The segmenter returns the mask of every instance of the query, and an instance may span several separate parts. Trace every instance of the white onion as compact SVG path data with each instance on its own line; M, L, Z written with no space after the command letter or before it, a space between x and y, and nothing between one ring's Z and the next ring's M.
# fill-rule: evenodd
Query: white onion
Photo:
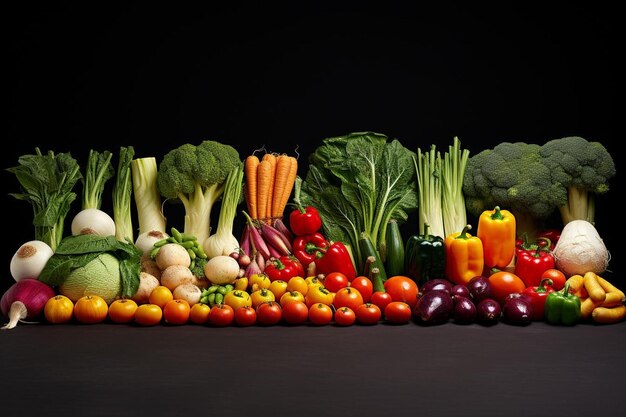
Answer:
M25 243L18 249L11 259L10 270L12 277L17 281L26 278L33 278L37 279L48 261L53 256L53 251L47 243L38 240L34 240Z
M101 236L106 236L115 235L116 230L114 220L108 214L101 210L93 208L81 210L74 218L71 225L72 235L76 236L83 234L95 234Z
M156 230L151 230L153 231L146 232L139 235L135 243L136 246L145 254L149 253L153 248L154 243L155 243L170 236L162 231Z

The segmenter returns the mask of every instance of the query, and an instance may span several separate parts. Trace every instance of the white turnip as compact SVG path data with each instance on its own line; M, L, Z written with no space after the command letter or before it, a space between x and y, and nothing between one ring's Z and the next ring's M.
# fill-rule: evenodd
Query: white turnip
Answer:
M101 210L96 208L88 208L79 212L73 219L71 226L72 235L91 234L95 234L101 236L106 236L115 235L116 230L114 220L108 214Z
M162 246L158 251L156 257L156 263L161 270L164 270L173 265L180 265L189 268L191 263L191 259L187 249L175 243L169 243Z
M49 245L42 241L34 240L25 243L18 249L11 259L10 270L12 277L17 281L26 278L38 278L45 265L52 256L53 252Z
M554 254L556 261L556 267L568 276L579 274L583 275L588 272L593 272L597 274L604 272L608 265L610 255L603 241L594 226L590 223L584 220L573 220L565 225L561 233L561 236L554 249Z

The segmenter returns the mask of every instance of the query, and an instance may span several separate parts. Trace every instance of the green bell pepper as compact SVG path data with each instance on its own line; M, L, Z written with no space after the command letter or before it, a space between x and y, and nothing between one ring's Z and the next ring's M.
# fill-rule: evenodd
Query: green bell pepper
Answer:
M421 286L428 280L445 277L446 257L446 252L443 238L441 237L428 234L428 225L424 224L424 235L413 235L407 240L405 254L405 270L408 276Z
M545 304L545 317L547 321L552 324L574 325L578 322L581 316L581 303L578 296L569 293L570 284L568 282L562 291L550 293L547 297Z

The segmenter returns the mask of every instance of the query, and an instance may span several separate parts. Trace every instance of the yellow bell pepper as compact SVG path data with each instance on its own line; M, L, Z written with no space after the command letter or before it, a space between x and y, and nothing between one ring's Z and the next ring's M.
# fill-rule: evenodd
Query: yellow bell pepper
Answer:
M471 228L471 224L464 227L462 232L453 233L447 236L444 242L446 250L446 274L449 279L457 284L467 284L473 277L482 275L484 266L484 261L483 246L481 240L475 236L471 236L468 232Z
M502 210L497 205L494 210L486 210L480 215L478 223L477 236L483 243L484 257L484 265L490 269L495 267L502 269L509 265L515 254L516 232L516 221L514 216L509 210Z

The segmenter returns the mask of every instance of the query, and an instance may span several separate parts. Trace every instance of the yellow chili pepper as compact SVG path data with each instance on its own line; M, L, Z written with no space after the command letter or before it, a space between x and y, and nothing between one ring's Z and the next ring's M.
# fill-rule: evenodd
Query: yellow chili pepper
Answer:
M497 205L494 210L487 210L482 213L479 218L477 233L477 237L482 241L484 252L484 265L490 269L494 267L502 269L509 265L515 254L516 234L516 221L514 216L509 210L502 210Z
M483 246L481 240L475 236L471 236L468 232L471 228L471 224L464 227L462 232L453 233L447 236L444 242L446 250L446 274L449 279L457 284L467 284L473 277L482 275L484 266L484 261Z

